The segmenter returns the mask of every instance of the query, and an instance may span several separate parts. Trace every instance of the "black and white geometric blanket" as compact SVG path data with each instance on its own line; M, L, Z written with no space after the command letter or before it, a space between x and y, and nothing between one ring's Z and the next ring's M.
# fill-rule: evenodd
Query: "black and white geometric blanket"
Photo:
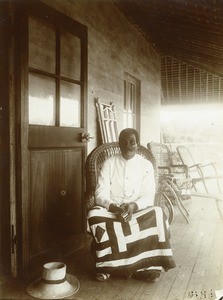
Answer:
M152 267L161 267L166 271L171 268L175 267L173 256L169 241L169 226L161 208L154 206L138 212L134 213L130 222L126 223L118 221L113 213L108 212L104 207L97 206L88 212L88 229L94 237L93 244L93 250L95 258L96 266L97 271L108 273L120 273L128 276L137 270Z

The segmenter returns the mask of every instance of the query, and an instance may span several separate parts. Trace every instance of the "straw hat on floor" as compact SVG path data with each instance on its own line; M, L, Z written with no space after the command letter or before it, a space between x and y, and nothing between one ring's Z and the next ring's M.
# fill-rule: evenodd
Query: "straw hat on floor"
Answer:
M32 296L36 298L43 299L60 299L68 297L74 294L79 290L80 284L78 280L75 276L66 273L66 264L59 262L50 262L43 265L42 276L30 284L27 289L27 293Z

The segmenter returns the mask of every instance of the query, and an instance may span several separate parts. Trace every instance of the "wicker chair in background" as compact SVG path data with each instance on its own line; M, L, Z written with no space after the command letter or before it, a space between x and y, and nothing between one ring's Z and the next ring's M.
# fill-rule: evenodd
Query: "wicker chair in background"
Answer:
M189 214L182 200L189 199L191 196L191 191L192 181L189 175L187 166L182 164L174 164L172 158L172 154L168 146L164 144L160 143L151 142L147 144L147 148L150 149L154 156L158 167L158 172L160 177L160 181L163 186L163 193L166 193L175 205L176 205L187 222L189 222Z
M95 199L94 195L97 182L103 162L109 157L114 155L120 153L120 150L118 142L114 142L110 143L105 143L99 146L92 150L92 151L88 156L86 162L86 199L87 203L86 204L87 210L90 210L95 204ZM148 149L140 145L138 148L138 154L142 155L143 157L151 162L154 168L155 179L156 185L156 193L155 204L162 207L170 223L173 221L174 212L173 211L173 207L171 202L167 195L162 193L162 185L159 184L159 180L156 162L152 152Z

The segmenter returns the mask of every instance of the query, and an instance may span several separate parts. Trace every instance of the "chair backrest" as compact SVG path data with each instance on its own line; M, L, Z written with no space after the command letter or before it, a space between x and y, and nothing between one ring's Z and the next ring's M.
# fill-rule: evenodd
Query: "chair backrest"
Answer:
M180 146L176 146L178 147L176 148L180 158L183 164L187 165L189 167L196 164L196 163L188 147L181 145Z
M94 194L100 172L102 166L104 161L109 157L113 156L113 155L121 153L118 142L114 142L110 143L105 143L99 146L92 150L92 152L88 156L86 162L86 196L87 202L86 204L88 209L92 208L95 204ZM152 152L148 149L140 145L138 148L138 154L142 155L143 157L151 162L153 166L156 184L157 187L158 183L158 174L156 162Z
M172 159L171 152L169 148L165 144L153 142L151 142L147 144L148 149L150 149L154 156L156 160L158 167L167 167L172 165L173 164Z
M102 143L118 142L118 130L117 121L116 117L115 106L113 102L110 102L109 104L101 102L97 97L95 100L95 105L96 107L99 124L100 129L101 133Z

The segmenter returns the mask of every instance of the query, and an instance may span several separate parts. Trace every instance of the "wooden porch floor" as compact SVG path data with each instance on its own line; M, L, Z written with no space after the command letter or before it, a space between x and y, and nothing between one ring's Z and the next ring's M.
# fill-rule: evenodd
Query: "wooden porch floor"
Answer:
M175 220L171 226L171 243L177 267L166 273L162 273L161 277L157 283L146 283L131 279L112 278L106 283L95 282L92 271L93 262L88 248L81 251L73 257L66 260L67 268L68 273L75 275L80 280L80 291L67 299L86 300L108 300L112 299L123 300L160 300L169 299L167 300L206 299L216 299L215 290L223 290L223 223L219 216L214 200L195 197L184 202L190 214L190 222L188 225L185 220L179 213L177 208L175 208L176 212ZM0 291L1 299L34 299L26 293L26 287L30 282L23 280L15 280L2 278L1 282Z

